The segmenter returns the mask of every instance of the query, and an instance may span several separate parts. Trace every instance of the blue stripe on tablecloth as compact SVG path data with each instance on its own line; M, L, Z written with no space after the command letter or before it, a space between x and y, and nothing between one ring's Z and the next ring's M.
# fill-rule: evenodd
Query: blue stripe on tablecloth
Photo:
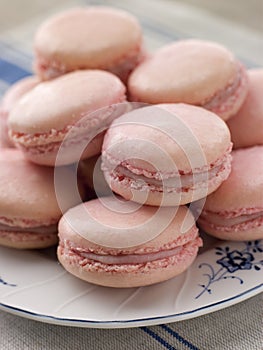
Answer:
M27 52L19 47L18 47L13 43L6 42L1 39L0 42L0 57L4 60L15 65L17 65L27 71L31 72L32 68L32 63L33 55L31 52Z
M187 347L191 350L199 350L198 348L191 343L185 339L172 329L166 325L165 324L158 326L160 327L175 338L181 343Z
M164 347L169 350L176 350L176 348L175 348L164 339L161 337L156 333L147 327L140 327L144 332L150 336L155 340L161 344Z
M18 80L23 78L29 75L31 75L30 71L27 70L23 68L17 64L12 63L6 60L7 59L0 58L0 74L1 80L9 84L12 84Z

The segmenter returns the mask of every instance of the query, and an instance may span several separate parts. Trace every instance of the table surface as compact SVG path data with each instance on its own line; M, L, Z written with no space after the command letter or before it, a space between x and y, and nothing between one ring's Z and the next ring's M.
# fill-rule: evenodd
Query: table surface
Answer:
M121 7L132 12L138 16L144 28L147 46L151 51L168 42L181 38L196 37L220 42L231 48L238 57L249 67L256 67L263 66L262 16L263 4L261 0L254 0L249 2L249 11L247 1L230 1L211 2L204 0L197 1L147 0L126 0L120 1L114 0L94 1L52 0L47 1L23 0L0 0L0 60L3 55L12 62L19 62L20 67L24 70L30 71L32 58L32 39L35 31L40 22L51 14L68 7L89 4L103 4ZM87 329L52 325L26 319L0 311L0 332L1 336L0 349L10 350L35 349L108 349L113 350L124 349L170 349L183 350L187 349L198 350L258 350L262 349L262 294L225 309L193 319L164 325L126 329L105 330L101 329ZM6 79L0 65L0 95L7 89L9 85L20 77L21 72L17 71Z

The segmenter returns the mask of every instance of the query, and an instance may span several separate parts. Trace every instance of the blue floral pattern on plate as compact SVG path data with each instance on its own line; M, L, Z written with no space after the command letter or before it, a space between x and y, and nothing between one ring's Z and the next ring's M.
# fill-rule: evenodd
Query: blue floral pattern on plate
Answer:
M224 280L229 279L233 279L237 280L241 284L245 283L242 278L234 274L235 272L243 270L249 270L253 269L257 271L260 271L263 264L263 260L255 261L253 253L259 252L262 253L263 251L263 241L257 240L255 241L244 242L245 248L240 251L235 249L231 251L228 246L215 248L215 255L223 256L215 262L221 266L217 271L211 264L205 263L199 264L199 268L207 268L208 272L203 274L207 279L206 284L198 284L203 290L194 298L197 299L206 293L211 294L212 290L211 286L215 283Z
M11 287L15 287L18 285L10 283L9 283L4 280L0 277L0 284Z

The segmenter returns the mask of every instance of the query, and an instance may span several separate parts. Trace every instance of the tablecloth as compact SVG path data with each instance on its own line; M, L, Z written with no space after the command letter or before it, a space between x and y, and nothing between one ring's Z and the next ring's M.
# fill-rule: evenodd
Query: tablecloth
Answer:
M157 0L142 0L74 1L66 0L42 1L27 0L23 1L15 0L6 1L1 0L0 8L0 95L4 93L8 86L31 72L32 56L32 38L37 27L42 20L51 14L68 7L89 4L103 4L116 6L128 10L138 16L144 30L146 47L152 50L168 42L181 38L195 37L218 41L230 47L239 58L249 67L263 66L263 40L260 32L230 21L210 13L198 7L185 4L181 1ZM103 329L81 328L54 325L38 322L0 311L0 349L8 350L39 349L105 349L110 350L129 349L210 350L262 350L263 325L262 320L262 295L258 295L233 306L199 317L174 323L125 329Z

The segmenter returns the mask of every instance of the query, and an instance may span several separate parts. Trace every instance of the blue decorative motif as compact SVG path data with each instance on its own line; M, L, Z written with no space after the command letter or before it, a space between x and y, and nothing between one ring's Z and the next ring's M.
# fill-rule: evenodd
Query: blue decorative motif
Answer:
M203 263L199 265L199 268L207 268L208 272L202 275L207 278L207 284L198 284L203 290L194 298L196 299L203 295L206 292L210 294L212 293L211 285L217 282L227 279L234 279L238 280L241 285L245 282L239 277L232 274L237 271L242 270L253 270L259 271L263 265L263 260L255 261L253 253L263 252L263 241L258 240L251 242L245 242L245 249L241 251L235 250L230 251L230 248L227 246L223 248L221 247L216 247L215 250L216 250L215 255L223 256L215 262L222 266L216 271L211 265L207 263Z
M18 285L14 284L11 284L5 281L0 277L0 284L2 284L6 286L12 287L16 287Z

